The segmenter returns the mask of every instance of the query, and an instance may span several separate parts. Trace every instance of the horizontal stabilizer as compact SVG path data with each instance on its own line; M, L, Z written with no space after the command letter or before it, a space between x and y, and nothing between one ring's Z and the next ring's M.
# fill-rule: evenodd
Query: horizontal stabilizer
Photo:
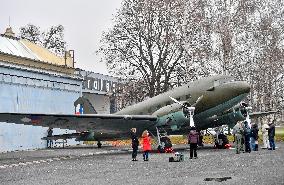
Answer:
M52 140L65 139L63 140L69 139L76 138L80 137L80 133L70 133L72 134L67 134L57 135L49 136L41 138L43 140Z
M266 111L262 112L253 112L248 115L252 118L255 118L265 116L272 114L278 113L280 111Z

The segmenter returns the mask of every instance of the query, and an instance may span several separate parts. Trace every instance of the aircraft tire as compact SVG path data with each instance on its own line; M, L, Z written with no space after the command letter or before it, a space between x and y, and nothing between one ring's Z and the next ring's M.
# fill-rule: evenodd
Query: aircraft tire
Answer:
M97 143L98 148L101 148L102 147L102 143L100 142Z
M166 147L167 148L171 148L172 146L172 144L170 138L166 137L162 137L161 140L162 146Z

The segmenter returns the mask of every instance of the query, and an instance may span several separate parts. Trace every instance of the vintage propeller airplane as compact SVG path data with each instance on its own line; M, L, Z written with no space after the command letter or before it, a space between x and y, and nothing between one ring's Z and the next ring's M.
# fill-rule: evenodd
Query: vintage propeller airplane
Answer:
M75 137L79 140L83 141L88 140L93 140L98 141L98 146L101 146L100 141L129 138L131 128L137 128L137 134L139 135L146 129L158 137L160 148L165 145L166 140L161 140L161 133L165 131L169 134L188 134L190 126L194 125L197 129L202 130L215 127L226 124L233 125L238 121L245 120L248 114L245 104L240 103L247 96L250 91L250 85L243 81L236 81L230 76L218 75L205 78L192 82L186 84L131 106L125 108L113 114L83 114L79 115L65 114L45 114L23 113L0 113L0 122L12 123L39 126L76 130L80 132L64 136L68 138Z

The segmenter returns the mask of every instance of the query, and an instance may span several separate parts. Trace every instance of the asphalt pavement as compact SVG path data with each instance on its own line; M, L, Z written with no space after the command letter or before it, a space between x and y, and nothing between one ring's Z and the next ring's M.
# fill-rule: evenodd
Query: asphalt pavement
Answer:
M176 150L184 155L184 162L169 162L169 158L174 154L167 154L151 153L149 161L142 161L142 153L138 153L138 162L131 161L131 152L129 148L117 147L103 147L99 149L95 147L72 147L61 149L50 149L0 153L0 184L10 185L25 184L37 184L41 185L64 184L96 184L100 185L109 184L117 184L121 185L128 184L167 184L171 185L194 184L256 184L275 185L284 184L284 143L277 143L277 150L271 151L262 149L248 153L235 154L235 150L231 149L215 149L211 147L200 148L198 151L198 159L189 159L189 151L186 146L175 146Z

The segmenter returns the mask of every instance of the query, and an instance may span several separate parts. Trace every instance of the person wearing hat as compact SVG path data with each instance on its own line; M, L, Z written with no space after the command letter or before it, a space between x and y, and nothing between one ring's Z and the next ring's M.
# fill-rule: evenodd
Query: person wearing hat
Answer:
M197 145L199 141L199 135L195 127L194 126L190 128L190 131L188 137L188 142L190 145L190 159L192 159L194 155L195 160L197 157Z

